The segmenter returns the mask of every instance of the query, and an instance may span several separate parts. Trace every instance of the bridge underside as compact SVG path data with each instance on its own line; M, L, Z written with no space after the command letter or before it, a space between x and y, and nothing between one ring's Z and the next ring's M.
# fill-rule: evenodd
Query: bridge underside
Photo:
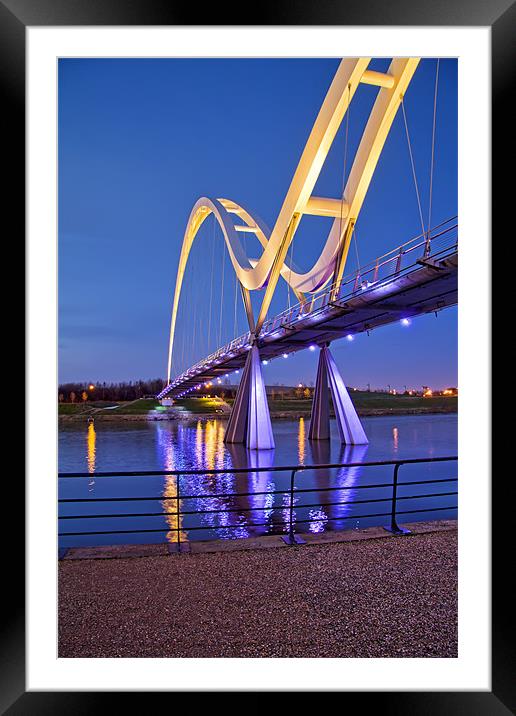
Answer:
M326 292L315 306L309 304L286 317L282 315L267 322L257 344L261 360L268 360L304 349L310 345L323 345L348 335L354 335L407 318L438 311L457 303L458 254L456 248L445 256L440 255L421 259L403 272L348 292L344 291L332 298L331 292ZM219 350L216 356L198 364L171 383L159 394L159 398L167 396L176 398L198 385L244 368L252 338L248 336Z

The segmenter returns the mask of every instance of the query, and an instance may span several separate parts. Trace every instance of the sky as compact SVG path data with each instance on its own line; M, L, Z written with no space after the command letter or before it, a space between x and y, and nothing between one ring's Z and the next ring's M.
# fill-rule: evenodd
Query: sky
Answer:
M338 65L338 59L60 59L58 68L59 234L59 381L126 381L165 376L171 309L179 254L190 210L200 196L229 198L247 206L272 228L318 111ZM457 308L415 318L408 328L397 323L356 337L352 343L344 340L332 342L332 351L348 386L378 388L440 388L457 385ZM208 220L198 234L187 269L179 311L174 364L180 370L246 330L244 311L218 228ZM356 225L356 235L345 270L345 275L422 232L403 118L400 109L389 134ZM431 222L433 226L457 214L457 61L441 58L439 65ZM425 225L428 217L436 59L423 59L404 97L407 120ZM342 190L344 163L348 171L378 89L362 84L352 102L348 120L344 120L315 187L316 196L338 197ZM292 247L294 263L305 271L313 264L326 241L330 220L304 216ZM264 367L267 384L315 382L317 355L307 350ZM284 283L273 300L269 316L284 310L289 299ZM248 255L259 257L257 241L245 233ZM386 71L390 60L376 59L369 68ZM253 298L256 306L264 293L257 291Z

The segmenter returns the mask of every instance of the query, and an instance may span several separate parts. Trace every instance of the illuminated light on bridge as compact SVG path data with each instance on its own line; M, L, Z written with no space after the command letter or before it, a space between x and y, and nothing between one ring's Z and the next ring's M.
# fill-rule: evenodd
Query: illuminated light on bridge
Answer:
M348 107L361 84L371 84L370 58L342 59L318 114L272 230L255 214L231 199L200 197L193 207L185 231L178 268L172 308L166 386L157 397L178 396L200 379L208 386L221 375L243 371L224 438L227 443L244 443L248 449L273 449L274 443L261 366L275 358L307 348L320 350L309 435L310 440L329 439L329 396L331 392L341 441L350 445L365 445L368 441L329 348L330 342L345 337L351 342L355 335L397 321L410 326L410 317L437 311L457 303L457 225L454 217L432 228L425 227L420 210L422 233L347 276L344 272L355 226L380 156L398 109L402 107L411 162L412 155L404 107L404 97L420 58L393 58L388 70L374 85L379 88L340 198L317 197L312 194L323 165L344 117L349 121ZM249 330L171 380L172 358L177 352L174 341L180 294L188 260L197 232L210 214L219 226L235 277L235 327L237 294L240 289ZM332 226L319 257L306 273L299 272L289 257L289 250L303 215L333 218ZM267 315L280 278L288 287L288 309L269 319ZM263 249L258 259L249 258L240 237L254 234ZM250 292L264 291L255 317ZM217 341L220 346L223 310L221 299ZM290 305L290 290L294 293L298 303ZM196 337L195 313L193 317L193 344ZM225 255L223 251L222 280L223 287Z

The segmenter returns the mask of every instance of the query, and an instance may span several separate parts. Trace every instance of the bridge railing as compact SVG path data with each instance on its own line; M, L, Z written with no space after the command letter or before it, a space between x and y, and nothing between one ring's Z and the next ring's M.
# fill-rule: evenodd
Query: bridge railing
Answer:
M160 502L163 508L160 512L153 511L121 513L60 514L58 518L60 525L70 520L85 520L162 517L170 520L176 524L158 528L148 528L59 531L59 537L80 537L91 536L154 533L175 533L177 550L181 552L181 545L188 533L215 528L204 525L193 525L186 527L183 523L184 517L270 511L272 506L258 507L231 507L199 509L183 509L181 504L191 500L208 501L211 506L214 499L222 500L266 496L270 499L278 495L288 496L287 511L282 527L289 545L300 541L296 531L296 525L324 522L329 518L295 519L294 514L296 508L296 497L318 493L331 493L354 490L391 489L391 494L386 497L341 500L324 504L298 503L297 508L303 509L330 506L384 504L388 511L338 516L337 520L386 519L385 528L398 535L408 532L398 524L398 516L415 515L456 510L456 504L427 507L419 506L413 509L399 509L398 504L404 501L458 496L457 489L447 489L446 485L459 481L456 476L429 480L411 480L399 482L399 473L401 466L458 461L458 456L429 457L379 461L261 467L156 471L72 472L58 474L59 479L86 478L90 480L127 477L176 476L175 495L160 496L60 497L59 505L88 505L101 503L108 506L114 503L143 502ZM282 490L254 490L242 492L190 493L182 489L181 479L190 476L204 477L221 475L273 473L277 472L290 473L289 488ZM303 487L296 484L296 477L308 471L366 467L393 466L392 481L358 485L344 485L321 487ZM400 487L440 485L437 492L398 495ZM232 525L224 524L224 529L266 527L270 524L264 521Z
M316 313L332 303L339 303L360 293L373 288L391 278L395 278L414 267L419 256L423 259L429 257L430 250L433 258L457 247L457 229L456 216L433 228L428 234L421 234L365 265L346 275L339 284L333 283L326 286L320 292L313 294L310 300L296 304L265 322L262 329L262 336L273 333L283 326L288 326Z

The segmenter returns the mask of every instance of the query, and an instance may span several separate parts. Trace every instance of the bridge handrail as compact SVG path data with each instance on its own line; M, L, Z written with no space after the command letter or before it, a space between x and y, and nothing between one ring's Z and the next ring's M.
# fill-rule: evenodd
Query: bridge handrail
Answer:
M102 471L86 472L57 472L58 479L87 477L91 479L96 479L100 477L132 477L192 475L197 476L204 475L235 474L245 472L274 472L295 470L300 471L319 469L328 469L346 467L371 466L381 466L401 464L413 464L452 461L459 460L457 455L451 456L442 456L419 458L411 458L387 460L335 463L326 463L311 465L299 464L275 466L247 466L240 468L203 468L172 470Z
M325 287L321 292L314 294L310 301L297 303L265 322L262 329L262 335L266 335L270 331L275 329L277 324L282 322L285 317L303 314L308 316L313 314L313 305L321 299L335 293L341 294L344 286L351 284L358 284L358 278L362 279L372 272L378 273L380 268L396 261L400 261L402 257L427 244L427 239L416 244L412 244L424 235L420 235L402 245L367 264L346 275L338 285L335 283ZM446 236L458 226L456 224L442 231L434 236L430 235L430 242ZM401 271L401 261L400 266L392 275L398 275ZM439 226L454 220L455 216ZM390 257L379 264L380 259ZM386 276L381 280L385 280L390 276ZM368 284L367 289L372 285ZM360 288L364 288L361 283Z

